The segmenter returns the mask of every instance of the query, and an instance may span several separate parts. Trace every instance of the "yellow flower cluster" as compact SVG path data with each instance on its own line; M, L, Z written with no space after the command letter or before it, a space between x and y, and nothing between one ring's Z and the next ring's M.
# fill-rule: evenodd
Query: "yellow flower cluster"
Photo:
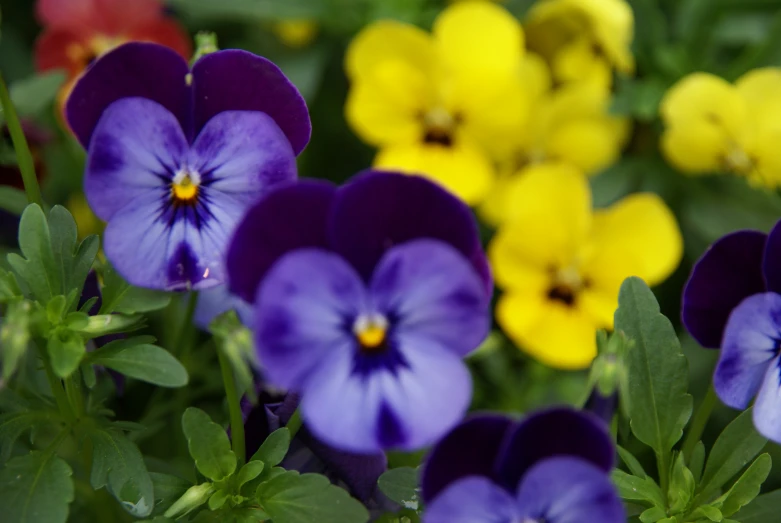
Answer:
M733 85L721 78L707 73L694 73L682 79L668 91L661 105L661 116L666 125L662 140L662 149L669 161L682 171L693 174L729 172L746 177L751 183L771 188L781 186L781 68L764 68L748 72Z
M628 135L628 122L609 114L613 70L631 74L635 65L630 50L634 15L625 0L540 0L529 12L525 28L500 5L488 2L466 1L452 4L439 15L430 34L411 25L390 21L375 22L358 34L347 51L346 70L351 83L346 109L347 121L363 140L379 149L374 166L427 176L478 208L483 219L499 229L488 251L498 285L504 291L497 304L496 319L508 336L529 353L549 365L573 369L587 367L596 354L596 329L611 328L621 280L634 274L653 284L663 281L679 264L683 244L675 218L661 199L651 194L633 195L607 209L593 210L587 176L603 170L618 159Z

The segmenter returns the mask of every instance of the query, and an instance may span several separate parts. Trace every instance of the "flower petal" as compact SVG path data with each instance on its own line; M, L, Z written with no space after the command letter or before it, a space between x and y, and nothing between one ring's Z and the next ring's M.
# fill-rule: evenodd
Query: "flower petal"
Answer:
M389 20L380 20L364 28L351 42L345 55L345 67L348 77L353 81L375 76L378 69L384 69L390 64L405 64L422 74L429 75L434 68L435 54L433 43L429 35L424 31L410 24Z
M304 247L317 247L326 249L328 245L327 227L331 205L337 189L329 183L311 180L306 180L273 191L264 197L248 211L236 229L228 250L227 262L230 291L249 302L254 303L258 286L274 263L289 251Z
M311 126L305 101L298 91L277 66L268 60L243 50L231 49L208 54L198 60L192 67L194 111L194 130L196 135L214 115L224 111L236 110L264 112L274 119L289 141L296 156L304 149L310 138Z
M725 328L720 357L715 370L713 381L715 389L720 399L729 406L734 408L745 409L760 387L771 361L778 355L778 341L781 336L781 295L773 293L762 293L747 298L740 303L730 315Z
M240 217L246 208L257 201L263 194L281 184L294 181L297 174L295 157L289 143L273 119L264 113L251 111L225 111L214 116L202 129L191 148L188 166L199 173L203 184L209 193L217 192L230 195L239 205L236 211Z
M70 78L79 74L83 69L85 64L76 56L68 53L76 48L84 48L87 44L83 37L65 29L50 29L43 32L35 41L35 66L37 71L47 71L55 69L62 69L67 71Z
M170 180L182 164L188 148L184 135L174 115L158 103L144 98L124 98L113 103L106 108L95 129L86 164L84 187L86 197L94 213L102 219L108 221L125 206L140 199L156 203L168 197Z
M434 442L461 420L469 405L472 389L469 371L460 358L434 341L399 333L394 338L398 353L395 366L380 363L368 371L356 369L356 356L341 350L331 350L326 360L311 375L302 393L302 412L307 425L316 436L332 446L359 453L375 452L391 448L408 451L417 450Z
M781 220L773 228L767 236L762 263L762 272L769 291L781 293L781 276L779 269L781 266Z
M562 407L549 409L531 415L518 424L514 431L507 436L502 450L497 458L497 476L504 487L515 491L523 477L538 463L556 456L567 456L588 462L606 474L611 471L615 463L615 450L605 423L590 413L577 411L571 408Z
M98 59L77 82L66 103L66 114L69 125L83 146L88 148L92 134L104 110L115 101L128 97L144 97L159 103L176 117L185 133L190 129L190 114L191 108L186 79L188 72L187 62L173 50L157 44L133 42L117 48Z
M184 58L189 58L192 54L192 44L190 38L185 29L179 22L171 18L159 17L155 19L147 22L133 30L129 36L132 40L158 43L172 49Z
M95 0L72 0L68 1L56 0L38 0L36 3L36 14L38 19L42 25L53 28L66 28L71 30L92 32L98 24L95 8Z
M201 330L208 331L210 323L218 316L230 310L234 310L244 325L252 327L254 316L253 310L251 305L228 291L227 285L218 285L218 286L202 291L198 295L195 313L193 322Z
M626 519L625 510L607 473L590 463L576 458L566 457L554 457L538 463L527 473L518 489L518 501L521 517L527 517L534 521L543 521L551 523L581 523L586 521L605 523L624 523Z
M420 177L410 176L387 172L367 171L339 190L335 199L330 227L333 248L347 259L367 281L385 252L395 245L418 238L428 238L440 240L453 246L469 260L486 285L486 289L492 289L490 271L481 246L475 219L466 205L436 185Z
M427 458L422 472L421 487L424 501L429 505L449 484L468 476L484 476L494 480L495 465L504 440L514 423L509 417L494 415L485 415L471 418L463 422L437 443ZM463 451L470 448L469 452Z
M451 485L427 506L423 516L423 523L503 523L519 521L518 517L519 513L517 503L509 493L486 478L473 476L458 480Z
M781 356L776 356L768 366L753 408L753 418L755 427L760 434L777 443L781 443Z
M341 361L352 358L354 343L351 330L351 321L365 309L366 292L360 278L350 266L338 256L319 249L307 248L288 253L273 266L258 290L255 312L255 337L260 363L266 370L269 381L280 387L299 391L304 387L309 387L310 375L317 375L327 360ZM331 403L331 409L340 403Z
M763 254L768 236L758 231L742 230L725 236L714 243L695 264L683 291L682 306L682 320L689 333L703 346L709 348L718 348L721 343L725 325L732 310L746 297L765 291L765 283L762 273Z
M489 298L478 275L463 255L450 245L438 240L420 239L405 243L388 251L381 260L372 277L370 291L374 303L386 316L399 319L394 328L398 334L433 341L458 355L463 356L475 349L485 338L490 328Z

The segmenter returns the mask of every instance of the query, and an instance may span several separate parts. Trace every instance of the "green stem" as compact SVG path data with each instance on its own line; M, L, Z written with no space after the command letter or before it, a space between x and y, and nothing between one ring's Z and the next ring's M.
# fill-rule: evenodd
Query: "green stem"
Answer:
M661 454L657 454L657 463L659 479L659 484L666 504L667 504L667 500L669 484L670 464L670 452L665 452Z
M691 458L697 443L701 438L708 421L713 410L717 403L717 397L713 385L711 384L695 414L686 436L682 449L687 464Z
M0 73L0 99L8 128L16 154L18 164L23 180L24 186L27 196L28 202L37 204L43 208L43 201L35 172L34 161L25 137L21 124L14 108L7 87Z
M232 447L240 466L244 464L246 456L245 443L244 423L240 403L240 398L237 391L234 374L229 362L222 350L218 347L217 352L229 409Z
M77 419L81 417L84 413L84 400L81 388L80 378L78 371L65 380L65 389L71 408Z
M178 337L174 340L175 346L173 354L181 360L189 351L190 345L188 332L192 325L197 303L198 295L197 291L191 291L187 303L187 307L178 331Z
M291 440L293 439L301 427L302 423L300 409L297 407L286 425L290 433Z
M55 374L48 359L41 348L38 346L39 354L44 363L44 368L51 391L57 405L60 413L67 422L71 424L76 420L75 416L70 406L67 394L63 387L60 379Z

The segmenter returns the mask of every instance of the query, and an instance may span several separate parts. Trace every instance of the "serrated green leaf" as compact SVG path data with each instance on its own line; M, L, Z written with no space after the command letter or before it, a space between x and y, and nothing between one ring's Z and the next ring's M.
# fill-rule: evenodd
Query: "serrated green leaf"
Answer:
M23 294L14 274L0 267L0 302L6 302L14 300L23 296Z
M161 515L178 499L191 487L191 483L176 476L168 474L154 472L150 472L149 474L153 484L154 500L153 516Z
M141 288L132 286L121 277L113 268L109 268L104 274L104 285L102 289L102 303L100 314L116 313L133 314L155 311L166 307L170 302L172 294L165 292Z
M772 467L772 459L769 454L765 453L756 458L756 459L735 483L724 497L721 511L724 516L730 516L734 514L743 507L747 505L758 496L762 485L767 478Z
M705 447L702 441L699 441L695 446L690 460L688 466L692 473L695 481L698 485L700 483L705 461Z
M252 457L250 461L262 461L267 467L273 467L281 463L287 453L290 443L290 431L285 427L276 430L269 435Z
M0 415L0 463L4 463L10 457L14 444L19 437L27 431L32 429L42 423L56 421L58 417L53 413L45 411L32 410L28 411L12 412Z
M129 344L124 346L118 345L111 347L107 346L92 353L89 361L94 364L105 366L126 376L164 387L181 387L187 384L189 379L186 369L171 353L160 347L149 344Z
M734 515L734 519L742 523L778 523L779 509L781 505L781 489L780 489L759 496L746 506Z
M258 477L263 471L265 466L264 461L251 461L245 464L239 471L236 478L237 485L239 489L247 483Z
M9 461L4 469L0 470L0 507L2 507L2 519L4 523L65 523L68 517L69 505L74 500L74 486L71 478L72 470L66 462L52 453L36 451L24 456L17 457Z
M688 508L694 494L695 488L695 483L694 478L691 472L687 467L682 452L678 452L676 458L673 463L668 491L668 502L669 512L674 514L682 512Z
M416 469L409 467L400 467L389 470L382 474L378 480L378 488L389 498L404 507L413 510L417 510L419 505L419 475Z
M82 359L86 353L86 347L83 339L77 334L67 329L58 329L50 335L47 344L47 350L51 362L52 368L57 376L61 378L66 378L78 369Z
M99 242L96 236L89 236L79 245L76 222L68 210L58 205L53 207L49 213L48 219L51 241L51 246L55 264L59 271L58 279L61 285L60 290L63 295L75 290L81 295L81 290L93 263L99 247Z
M21 216L19 228L19 243L21 251L24 257L14 254L8 255L8 261L12 268L27 285L34 297L43 303L48 303L51 298L60 293L61 285L58 279L59 271L55 263L51 242L49 228L44 211L36 204L30 204L25 209Z
M201 474L214 481L220 481L230 476L236 471L237 459L231 448L230 442L224 429L212 421L206 413L199 409L190 406L184 413L182 417L182 425L188 444L189 451L195 462L196 466Z
M659 486L648 476L641 478L627 473L618 469L614 469L611 474L611 478L617 489L620 497L625 500L635 502L644 502L652 506L656 506L661 508L665 508L664 496Z
M767 439L760 435L753 426L752 409L748 409L742 413L731 422L718 437L708 457L698 490L698 499L706 498L725 484L758 454L767 443Z
M640 463L630 452L619 445L616 445L617 453L618 451L619 456L631 473L635 476L642 478L648 476Z
M661 314L655 297L643 280L632 276L623 282L619 295L619 307L615 315L615 330L624 332L635 344L628 353L630 387L629 396L632 430L639 440L653 448L660 456L668 453L679 439L692 411L692 397L687 393L688 381L688 366L673 327L669 320Z
M260 485L257 490L256 495L262 508L275 523L310 523L314 521L321 523L366 523L369 519L369 513L363 505L348 495L346 491L331 484L326 477L315 474L300 475L294 471L288 471Z
M60 88L66 80L66 73L61 70L56 70L48 72L40 73L33 76L14 82L10 89L10 95L19 115L30 116L39 115L53 103Z
M93 460L90 481L93 488L98 489L105 487L120 503L127 512L136 517L145 517L151 515L155 500L152 480L144 463L142 455L136 446L121 432L117 430L95 430L90 431L89 435L93 448Z

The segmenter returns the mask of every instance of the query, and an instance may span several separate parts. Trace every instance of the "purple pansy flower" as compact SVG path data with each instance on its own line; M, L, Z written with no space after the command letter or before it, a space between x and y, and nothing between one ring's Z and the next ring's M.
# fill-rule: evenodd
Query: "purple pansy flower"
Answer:
M275 190L251 209L237 229L228 254L229 285L232 291L255 304L255 333L260 363L273 384L302 394L301 412L310 430L325 443L353 452L368 453L388 448L417 449L432 443L461 419L471 400L471 377L461 358L479 345L490 327L489 305L491 280L472 214L463 203L433 183L419 177L370 171L338 190L328 183L309 181Z
M503 416L481 416L465 421L444 438L432 451L424 466L422 480L422 494L427 507L423 517L424 523L509 523L513 522L578 523L587 522L624 523L626 519L624 508L608 475L614 464L614 447L604 424L589 414L566 408L556 408L531 415L520 423Z
M683 315L687 328L705 346L720 346L721 350L713 381L716 393L726 405L741 410L746 408L756 395L753 413L754 424L759 432L773 441L781 442L781 274L777 269L781 264L781 222L778 222L769 235L754 231L741 231L726 236L715 243L703 256L696 265L684 292Z
M108 223L104 236L104 251L119 273L132 284L165 290L207 289L225 280L224 254L231 233L246 209L268 190L296 178L295 156L305 147L311 131L306 105L296 89L272 62L242 50L224 50L199 58L191 70L185 60L166 47L147 43L129 43L99 58L77 83L66 105L68 124L88 153L85 175L85 194L94 212Z

